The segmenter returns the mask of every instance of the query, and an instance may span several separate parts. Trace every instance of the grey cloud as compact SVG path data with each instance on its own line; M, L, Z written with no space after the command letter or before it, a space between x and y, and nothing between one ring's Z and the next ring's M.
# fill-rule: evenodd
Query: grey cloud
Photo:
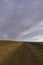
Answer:
M34 37L40 35L38 36L43 35L43 21L40 21L40 22L34 25L34 26L27 30L21 32L18 36L20 38L17 38L21 40L22 38L22 40L24 39L27 40L24 38L29 38L27 39L31 38L30 39Z
M19 40L24 40L25 38L29 38L29 41L32 37L34 37L39 34L41 35L41 32L43 36L43 33L42 32L43 32L43 25L42 24L43 24L43 7L42 7L43 6L43 0L0 0L0 32L3 32L3 35L5 33L5 34L8 34L8 37L7 37L8 39L16 39L16 40L19 39ZM2 38L3 38L3 37ZM30 38L29 37L30 37ZM27 39L26 39L27 40Z

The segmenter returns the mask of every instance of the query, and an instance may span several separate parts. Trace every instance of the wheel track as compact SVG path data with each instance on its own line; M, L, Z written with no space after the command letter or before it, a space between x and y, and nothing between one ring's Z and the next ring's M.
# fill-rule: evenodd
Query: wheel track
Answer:
M14 65L18 56L19 56L19 50L21 46L19 47L18 47L16 51L14 53L8 65Z
M21 59L20 58L21 62L20 65L25 65L29 65L29 61L30 63L30 65L36 65L37 64L33 61L32 56L29 50L28 45L24 43L24 44L21 45L20 48L17 49L14 55L11 59L11 60L8 65L14 65L15 64L18 57L18 55ZM27 60L28 58L28 62ZM27 61L27 62L26 63L26 61ZM28 63L28 64L27 64L27 63Z
M29 49L28 44L26 50L27 48L27 54L29 58L30 64L31 65L36 65L35 61L32 59L32 55Z

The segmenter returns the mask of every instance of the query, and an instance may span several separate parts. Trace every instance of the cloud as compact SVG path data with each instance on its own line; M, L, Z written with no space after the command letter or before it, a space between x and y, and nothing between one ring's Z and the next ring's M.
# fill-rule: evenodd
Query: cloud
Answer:
M22 40L26 39L26 41L29 37L29 40L32 40L30 39L34 37L36 39L35 37L39 35L37 34L43 35L43 6L42 8L43 4L43 1L41 0L0 0L0 34L1 32L6 35L5 36L5 37L9 39L12 39L19 40L17 39ZM3 38L4 34L3 36L0 37L0 39L4 39L4 36ZM7 36L8 36L9 37L7 37Z
M31 38L30 41L33 41L36 42L34 41L39 42L43 42L43 35L38 35L36 36Z
M43 20L33 26L31 28L27 29L27 30L23 31L18 36L17 38L18 38L18 41L20 39L20 40L24 40L25 39L25 42L26 40L31 40L32 41L33 40L33 41L38 41L36 39L41 38L40 36L42 36L43 35ZM29 38L31 38L29 39ZM40 39L39 40L40 41ZM38 36L39 36L39 37ZM42 39L43 39L43 38Z
M1 41L3 38L4 40L8 39L8 34L6 33L2 33L1 31L0 36Z

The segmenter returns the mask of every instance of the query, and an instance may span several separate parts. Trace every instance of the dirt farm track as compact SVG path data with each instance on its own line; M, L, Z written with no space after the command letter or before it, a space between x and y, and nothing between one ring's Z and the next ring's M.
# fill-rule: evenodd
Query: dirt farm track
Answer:
M10 59L9 61L9 58L6 62L5 60L4 63L2 65L43 65L43 44L41 43L42 44L38 43L27 43L23 42L25 43L21 42L23 43L18 47L17 48L15 52L9 57ZM18 44L19 43L15 43L16 45L17 46ZM13 48L14 46L10 47ZM2 46L1 44L0 48ZM6 46L6 45L5 44L5 46ZM15 49L13 49L13 50L14 50ZM5 63L6 63L7 64L5 64ZM15 48L16 48L16 47L15 47Z

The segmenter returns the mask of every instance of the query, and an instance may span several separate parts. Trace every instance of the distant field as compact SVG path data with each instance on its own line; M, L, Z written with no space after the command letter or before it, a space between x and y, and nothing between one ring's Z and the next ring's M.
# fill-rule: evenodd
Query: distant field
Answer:
M33 42L35 43L31 42L18 42L14 41L16 42L12 41L0 41L0 65L43 65L43 43L41 43L35 42L37 43Z

